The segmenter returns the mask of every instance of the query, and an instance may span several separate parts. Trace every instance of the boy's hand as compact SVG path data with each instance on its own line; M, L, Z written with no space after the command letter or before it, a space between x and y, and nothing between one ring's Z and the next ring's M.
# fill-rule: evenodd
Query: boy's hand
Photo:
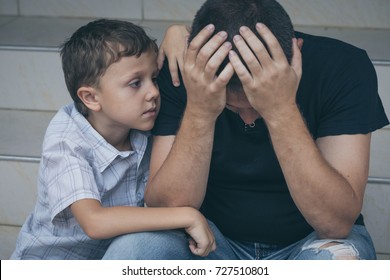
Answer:
M197 119L210 120L215 120L225 107L226 103L226 86L235 71L230 63L216 76L217 71L223 61L227 56L232 47L230 42L225 42L227 38L226 32L220 32L209 39L214 30L214 25L208 25L191 41L185 53L183 70L182 74L187 93L188 102L186 110L192 112Z
M203 257L208 255L208 254L216 249L216 245L213 233L208 225L207 221L201 213L193 208L195 214L191 213L191 219L193 219L191 225L184 229L190 235L192 239L190 240L189 247L192 253L199 256Z
M248 100L252 106L266 121L276 117L291 106L296 106L295 99L302 72L302 68L301 55L297 40L293 38L293 57L290 65L278 41L268 28L262 24L257 24L256 29L266 43L270 52L269 53L263 44L249 28L243 26L240 30L240 35L234 36L234 42L243 59L249 68L247 69L237 55L232 50L230 53L230 60L237 74L241 81Z
M171 25L167 30L161 43L159 48L158 59L158 66L160 70L162 68L165 57L166 56L168 60L169 68L172 79L173 86L179 86L180 84L178 69L179 68L181 72L183 68L185 48L187 48L187 41L189 33L188 27L184 25Z

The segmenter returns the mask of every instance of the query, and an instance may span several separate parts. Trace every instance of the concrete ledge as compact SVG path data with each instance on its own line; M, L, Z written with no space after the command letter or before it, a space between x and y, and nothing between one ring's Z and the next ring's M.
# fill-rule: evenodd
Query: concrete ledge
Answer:
M80 26L85 24L94 18L66 18L36 17L0 16L0 46L7 47L11 46L26 47L42 47L55 49ZM322 27L318 26L309 27L311 26L296 25L296 30L313 34L332 37L343 40L366 50L373 61L384 62L390 61L390 29L377 29ZM149 35L155 38L160 42L167 27L172 24L177 23L191 24L187 21L165 21L143 20L130 20L135 23L145 27Z

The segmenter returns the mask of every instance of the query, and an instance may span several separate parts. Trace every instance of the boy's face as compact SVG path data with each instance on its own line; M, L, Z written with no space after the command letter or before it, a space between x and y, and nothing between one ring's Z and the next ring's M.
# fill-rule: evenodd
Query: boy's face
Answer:
M144 131L152 129L160 107L160 97L157 82L158 70L156 53L151 51L143 53L140 57L133 56L121 58L119 61L110 65L105 74L101 77L97 91L102 114L100 120L106 126L111 128L126 129L135 129Z

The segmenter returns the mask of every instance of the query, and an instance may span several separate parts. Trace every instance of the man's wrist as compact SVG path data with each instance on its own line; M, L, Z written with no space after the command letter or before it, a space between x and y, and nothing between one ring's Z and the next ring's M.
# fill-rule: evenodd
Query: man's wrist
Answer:
M185 111L184 113L183 120L186 119L195 125L198 125L202 127L207 127L214 126L214 125L219 114L216 114L212 112L208 112L205 110L199 109L189 106L187 106Z
M270 131L272 129L277 129L281 127L290 126L291 122L297 119L301 119L302 117L301 113L297 105L293 104L294 105L286 106L286 108L282 110L270 110L273 112L263 114L262 116Z

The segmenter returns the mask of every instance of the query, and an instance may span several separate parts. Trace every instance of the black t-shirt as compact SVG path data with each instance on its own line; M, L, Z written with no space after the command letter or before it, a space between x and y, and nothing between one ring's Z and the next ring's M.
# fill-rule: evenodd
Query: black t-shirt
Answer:
M237 240L282 245L290 244L301 239L313 231L299 211L291 198L281 169L273 149L265 123L259 118L253 128L246 127L238 115L225 109L217 119L207 191L201 210L206 217L215 223L224 235ZM353 134L365 134L387 125L388 121L378 94L377 77L372 64L365 51L334 39L309 35L297 32L296 37L305 39L302 51L303 73L297 95L297 102L310 132L314 139L330 135ZM153 135L176 135L186 104L186 93L182 80L179 88L173 87L167 64L165 64L158 78L162 100L162 106L153 131ZM362 224L363 220L361 215L355 223Z

